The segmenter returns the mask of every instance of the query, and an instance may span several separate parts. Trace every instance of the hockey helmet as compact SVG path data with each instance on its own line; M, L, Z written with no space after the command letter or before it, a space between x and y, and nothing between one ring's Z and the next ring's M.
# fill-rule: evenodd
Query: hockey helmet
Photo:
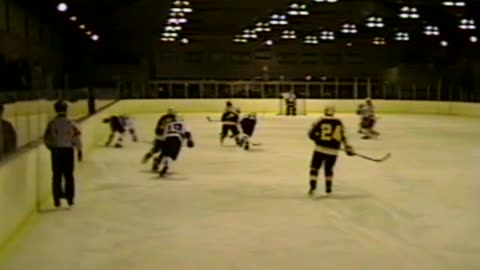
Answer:
M254 112L252 113L250 113L247 117L247 118L255 120L256 118L256 113Z
M167 114L175 115L176 113L176 111L172 108L168 108L167 110Z
M234 106L233 105L231 101L227 101L226 104L227 108L228 107Z
M55 112L60 114L61 113L66 113L67 111L68 106L66 102L62 100L58 100L54 105Z
M324 114L327 116L334 116L335 112L335 107L331 105L327 105L329 106L326 106L324 110Z

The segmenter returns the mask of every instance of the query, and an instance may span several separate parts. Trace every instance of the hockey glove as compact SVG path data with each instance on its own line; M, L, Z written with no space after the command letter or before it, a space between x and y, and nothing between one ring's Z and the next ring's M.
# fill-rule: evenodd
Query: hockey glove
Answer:
M83 154L82 151L78 151L77 154L77 158L79 162L82 162L83 158Z
M345 153L346 152L348 156L354 156L355 154L353 147L349 145L346 145L345 149Z
M194 147L194 142L192 140L188 140L187 143L187 147L192 148Z

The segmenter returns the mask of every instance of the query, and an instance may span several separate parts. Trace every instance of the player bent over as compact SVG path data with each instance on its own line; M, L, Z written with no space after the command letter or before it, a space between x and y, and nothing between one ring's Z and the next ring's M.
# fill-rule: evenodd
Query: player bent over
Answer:
M240 136L240 138L238 146L245 149L245 150L249 150L250 146L250 139L253 135L257 121L256 115L255 113L251 113L245 117L240 121L240 125L243 133Z
M165 139L163 147L162 152L160 163L162 167L160 171L160 177L165 176L172 163L177 160L179 154L184 140L188 141L187 142L187 147L191 148L194 147L194 144L192 136L186 125L179 116L176 116L174 121L173 121L165 125L164 136Z
M334 168L337 158L338 152L342 144L343 144L348 155L351 156L355 155L353 148L349 145L348 145L342 121L334 116L335 112L335 108L332 106L327 106L324 111L325 116L320 118L317 122L314 123L308 134L310 139L315 142L316 146L312 157L310 171L310 189L308 193L311 197L313 196L317 186L317 182L318 172L324 163L325 177L325 189L326 193L331 193L334 172Z
M224 139L228 136L229 131L230 132L232 133L232 138L234 138L238 146L240 144L238 124L240 116L240 110L236 108L233 107L232 103L228 101L227 103L227 107L221 118L222 126L222 128L220 136L220 142L223 146Z
M376 119L375 110L372 102L368 97L365 104L360 104L357 109L357 115L360 115L360 122L359 133L365 135L361 138L364 139L369 139L376 136L380 135L377 131L373 130L376 123Z
M138 140L132 119L126 116L111 116L108 118L103 119L103 123L110 123L110 134L107 141L105 145L108 146L110 145L117 134L118 134L117 142L115 143L114 147L119 148L123 147L123 136L127 130L132 137L132 141L136 142Z
M149 152L145 154L143 158L142 163L147 163L150 158L156 154L158 154L158 156L154 158L152 169L154 171L158 170L159 162L160 164L161 154L162 148L165 141L164 134L165 126L169 123L175 120L176 113L174 109L169 108L166 114L162 115L157 122L155 129L155 138L153 144L153 146Z

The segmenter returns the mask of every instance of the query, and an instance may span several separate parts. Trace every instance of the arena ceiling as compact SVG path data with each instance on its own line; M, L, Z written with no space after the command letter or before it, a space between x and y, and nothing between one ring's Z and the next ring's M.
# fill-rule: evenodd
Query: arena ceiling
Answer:
M478 33L477 25L479 21L480 1L378 0L305 0L301 1L283 0L144 0L64 0L68 7L67 12L59 12L55 9L59 1L49 1L48 9L57 14L58 20L81 35L89 31L90 36L97 33L100 38L98 42L108 43L113 46L127 46L147 49L154 41L171 46L187 46L216 43L232 44L230 46L244 46L249 43L258 46L274 46L278 44L320 46L324 43L338 44L359 43L370 46L388 46L392 44L404 44L408 46L422 46L462 48L466 46L476 46ZM46 4L42 1L35 1L37 6ZM79 29L79 24L84 24L86 29ZM75 21L71 20L72 16L76 17Z

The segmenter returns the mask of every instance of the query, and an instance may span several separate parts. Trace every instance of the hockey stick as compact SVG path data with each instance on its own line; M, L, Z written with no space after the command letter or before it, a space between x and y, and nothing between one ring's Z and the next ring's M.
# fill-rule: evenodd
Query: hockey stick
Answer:
M221 122L221 120L213 119L209 116L208 116L205 118L209 121L207 122Z
M387 153L384 157L380 158L374 158L364 155L358 153L354 153L356 154L354 155L364 159L371 161L378 162L382 162L390 158L391 154L392 153ZM345 152L347 151L344 149L340 149Z

